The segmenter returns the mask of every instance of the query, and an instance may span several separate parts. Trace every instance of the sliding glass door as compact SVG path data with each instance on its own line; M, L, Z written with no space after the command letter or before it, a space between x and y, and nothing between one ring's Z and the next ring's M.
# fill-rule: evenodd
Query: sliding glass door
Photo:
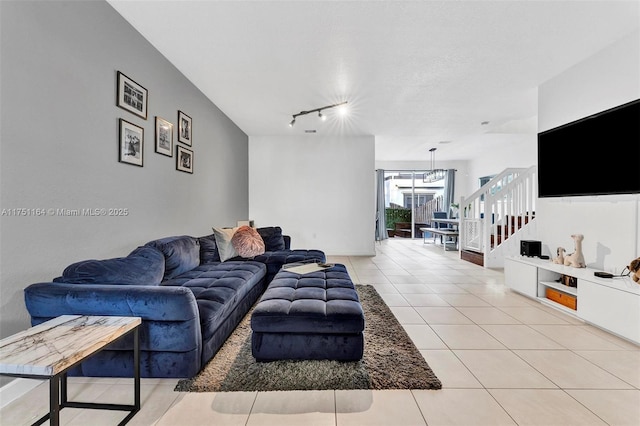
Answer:
M422 238L421 228L428 227L432 214L444 192L444 179L431 183L426 183L423 178L426 170L399 171L385 170L385 214L387 230L390 237L409 238Z

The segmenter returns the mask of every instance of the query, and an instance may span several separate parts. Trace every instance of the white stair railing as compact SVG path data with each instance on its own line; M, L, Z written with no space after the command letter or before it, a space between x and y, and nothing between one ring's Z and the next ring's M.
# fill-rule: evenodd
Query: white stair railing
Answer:
M516 168L506 169L468 197L463 197L460 202L460 250L469 250L483 254L485 267L502 267L504 256L517 254L519 249L519 242L527 233L523 231L533 220L535 216L535 202L537 195L537 168L533 166L529 168Z

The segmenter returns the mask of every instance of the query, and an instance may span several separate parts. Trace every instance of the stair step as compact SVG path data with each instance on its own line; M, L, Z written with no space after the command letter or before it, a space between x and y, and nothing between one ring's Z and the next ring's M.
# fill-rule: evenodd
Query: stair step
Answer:
M480 266L484 266L484 255L481 253L470 250L461 250L461 260L465 260Z

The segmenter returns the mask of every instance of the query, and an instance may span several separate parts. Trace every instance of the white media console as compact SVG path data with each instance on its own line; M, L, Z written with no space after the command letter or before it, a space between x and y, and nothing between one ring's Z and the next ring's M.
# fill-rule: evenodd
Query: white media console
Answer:
M505 282L512 290L573 315L587 322L640 345L640 284L636 283L629 277L601 278L594 276L595 269L587 268L577 268L555 264L551 261L521 256L505 258L504 264ZM577 278L577 287L570 287L558 282L563 275ZM577 306L575 310L549 298L555 299L564 297Z

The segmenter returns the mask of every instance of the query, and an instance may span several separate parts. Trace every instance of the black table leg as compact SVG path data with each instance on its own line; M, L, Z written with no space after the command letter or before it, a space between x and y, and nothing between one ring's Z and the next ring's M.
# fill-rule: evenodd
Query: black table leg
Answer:
M139 328L135 328L134 333L134 405L136 412L140 409L141 405L140 384L141 384L140 371L140 351L139 332Z
M60 402L60 373L50 378L49 382L50 384L50 406L49 421L51 426L59 426Z

